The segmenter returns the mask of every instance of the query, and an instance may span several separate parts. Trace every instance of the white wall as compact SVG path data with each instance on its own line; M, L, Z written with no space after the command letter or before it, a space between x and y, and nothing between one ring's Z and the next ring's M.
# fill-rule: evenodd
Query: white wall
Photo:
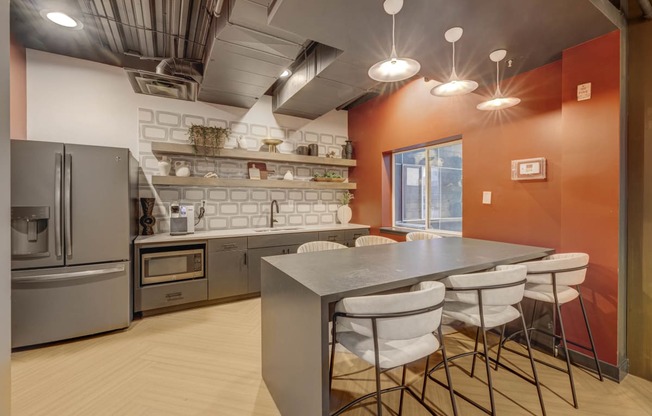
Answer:
M10 162L9 139L10 135L9 94L9 47L10 43L9 26L9 0L0 1L0 194L5 196L0 203L0 415L9 415L11 408L10 404L11 394L10 359L11 355L10 342L11 338L10 263L10 226L9 222L10 216L9 198L10 192Z
M226 106L159 98L134 93L123 69L68 57L27 49L27 139L36 140L128 147L136 154L138 147L138 108L147 108L228 120L272 126L281 126L287 129L317 131L333 135L348 136L347 111L332 111L316 120L271 114L271 97L265 96L250 110Z

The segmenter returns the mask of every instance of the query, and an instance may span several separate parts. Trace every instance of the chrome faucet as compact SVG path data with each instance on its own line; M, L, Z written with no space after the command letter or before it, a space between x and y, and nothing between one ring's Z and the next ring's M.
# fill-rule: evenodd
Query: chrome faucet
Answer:
M278 220L274 219L274 205L276 205L276 213L279 213L279 206L277 200L273 200L271 201L270 214L270 227L273 228L275 222L278 222Z

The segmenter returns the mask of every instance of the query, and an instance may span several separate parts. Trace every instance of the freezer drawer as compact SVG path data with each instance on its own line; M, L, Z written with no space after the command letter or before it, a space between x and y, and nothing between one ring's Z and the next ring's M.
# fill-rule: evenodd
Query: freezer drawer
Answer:
M128 327L131 321L130 304L130 262L115 262L85 266L79 266L12 272L12 348L46 343Z

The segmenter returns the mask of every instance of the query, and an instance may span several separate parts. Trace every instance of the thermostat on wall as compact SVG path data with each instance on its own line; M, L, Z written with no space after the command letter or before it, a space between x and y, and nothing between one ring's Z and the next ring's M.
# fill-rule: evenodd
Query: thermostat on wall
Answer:
M511 161L511 180L525 180L546 179L546 159L542 157L538 158L515 160Z

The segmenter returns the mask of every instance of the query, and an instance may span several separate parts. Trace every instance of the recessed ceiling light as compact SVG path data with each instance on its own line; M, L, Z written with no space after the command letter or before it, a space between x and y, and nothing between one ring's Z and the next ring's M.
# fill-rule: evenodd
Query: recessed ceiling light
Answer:
M66 28L80 30L83 26L81 22L65 13L58 11L46 10L42 10L40 13L42 17L58 25Z
M285 78L289 77L292 73L289 69L285 69L280 76L280 78Z

